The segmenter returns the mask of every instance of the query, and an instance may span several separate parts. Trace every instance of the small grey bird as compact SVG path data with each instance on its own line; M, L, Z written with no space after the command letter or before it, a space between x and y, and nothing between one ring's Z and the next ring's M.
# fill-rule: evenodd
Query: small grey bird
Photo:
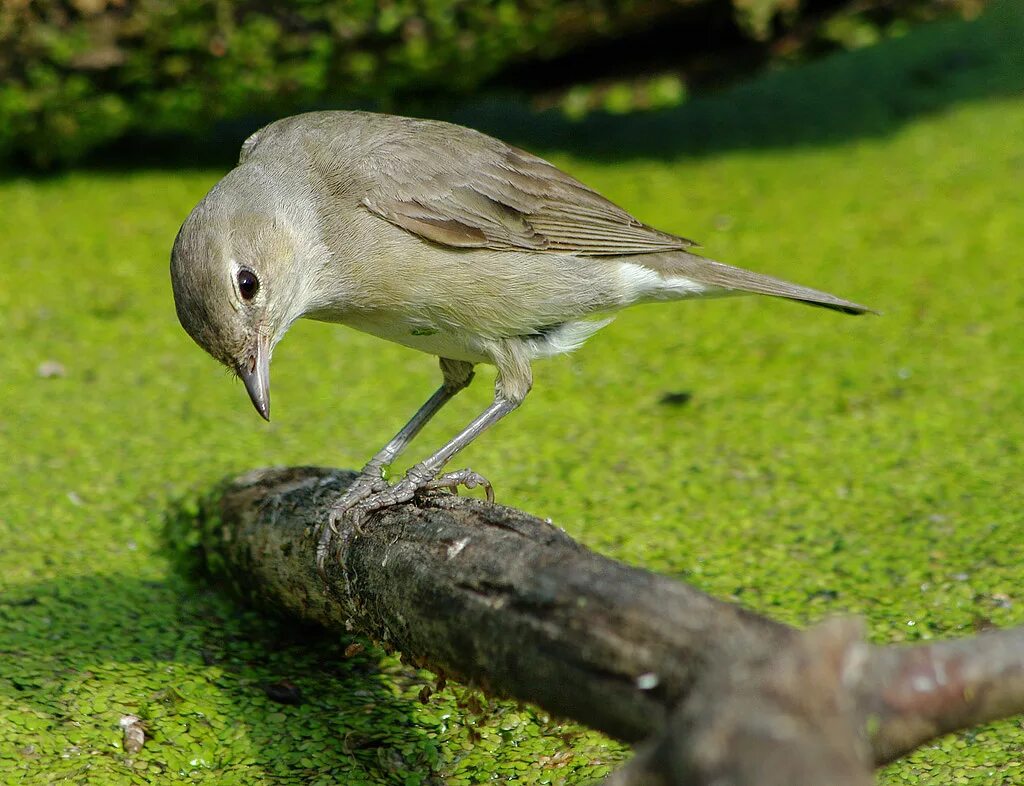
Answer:
M693 242L648 226L545 160L481 133L449 123L361 112L332 111L302 114L266 125L243 143L238 165L210 190L182 225L172 249L171 274L177 313L182 326L201 347L240 376L258 413L269 420L269 365L275 346L298 317L340 323L439 357L443 384L392 440L368 462L323 529L317 558L323 561L337 517L351 511L359 515L411 499L419 490L483 485L491 498L490 484L471 470L442 473L451 458L523 401L532 385L531 361L576 349L609 321L608 314L637 303L754 293L781 297L856 315L870 309L833 295L713 261L690 252ZM383 473L435 413L470 382L477 363L493 363L498 372L493 404L442 447L390 486Z

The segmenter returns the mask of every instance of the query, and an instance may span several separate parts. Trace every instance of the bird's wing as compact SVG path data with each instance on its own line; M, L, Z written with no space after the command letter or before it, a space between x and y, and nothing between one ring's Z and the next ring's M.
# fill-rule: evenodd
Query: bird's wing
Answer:
M653 229L551 164L531 154L472 131L470 136L449 147L440 138L437 145L408 145L381 151L366 163L372 172L373 189L362 200L363 205L376 215L427 240L450 247L532 251L593 256L633 255L678 250L695 245L692 241Z

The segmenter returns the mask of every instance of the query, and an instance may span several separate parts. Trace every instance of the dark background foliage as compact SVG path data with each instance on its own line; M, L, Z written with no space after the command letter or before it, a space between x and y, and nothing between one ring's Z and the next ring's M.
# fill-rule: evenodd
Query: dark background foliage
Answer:
M92 150L127 137L199 139L217 122L275 116L315 106L360 105L413 113L422 102L461 95L485 85L530 90L538 99L579 114L597 108L624 111L681 102L689 90L718 82L766 63L803 58L839 47L853 48L899 32L907 23L954 11L970 14L979 10L984 0L574 0L552 3L541 0L405 0L336 2L232 0L8 0L0 5L0 157L43 167L73 162ZM573 90L582 81L597 87Z

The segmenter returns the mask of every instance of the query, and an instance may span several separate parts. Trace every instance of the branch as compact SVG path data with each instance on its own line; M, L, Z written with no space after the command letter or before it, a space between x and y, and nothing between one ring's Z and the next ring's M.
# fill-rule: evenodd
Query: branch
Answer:
M854 690L860 714L873 729L872 746L875 764L884 764L903 756L934 737L1018 714L1024 713L1024 626L1009 629L989 631L975 637L907 647L874 647Z
M802 632L706 595L690 586L596 555L549 523L516 510L459 497L439 496L379 512L360 532L343 524L323 578L315 568L316 530L354 475L326 468L259 469L229 483L205 514L204 545L208 561L217 562L241 593L262 606L337 630L354 631L402 651L407 658L495 695L527 701L631 743L647 741L630 764L608 781L609 786L730 783L736 786L861 786L871 783L871 768L903 754L938 734L1024 711L1024 628L917 647L871 647L856 621L836 620Z

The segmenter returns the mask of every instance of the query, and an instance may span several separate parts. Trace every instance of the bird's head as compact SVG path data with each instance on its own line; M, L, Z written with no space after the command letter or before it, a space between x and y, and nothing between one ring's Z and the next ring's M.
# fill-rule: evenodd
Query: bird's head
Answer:
M241 378L258 413L269 421L270 406L269 367L274 347L296 318L303 314L302 286L295 264L296 247L285 220L242 203L228 191L217 187L195 208L181 228L173 246L170 269L176 309L180 323L197 344Z

